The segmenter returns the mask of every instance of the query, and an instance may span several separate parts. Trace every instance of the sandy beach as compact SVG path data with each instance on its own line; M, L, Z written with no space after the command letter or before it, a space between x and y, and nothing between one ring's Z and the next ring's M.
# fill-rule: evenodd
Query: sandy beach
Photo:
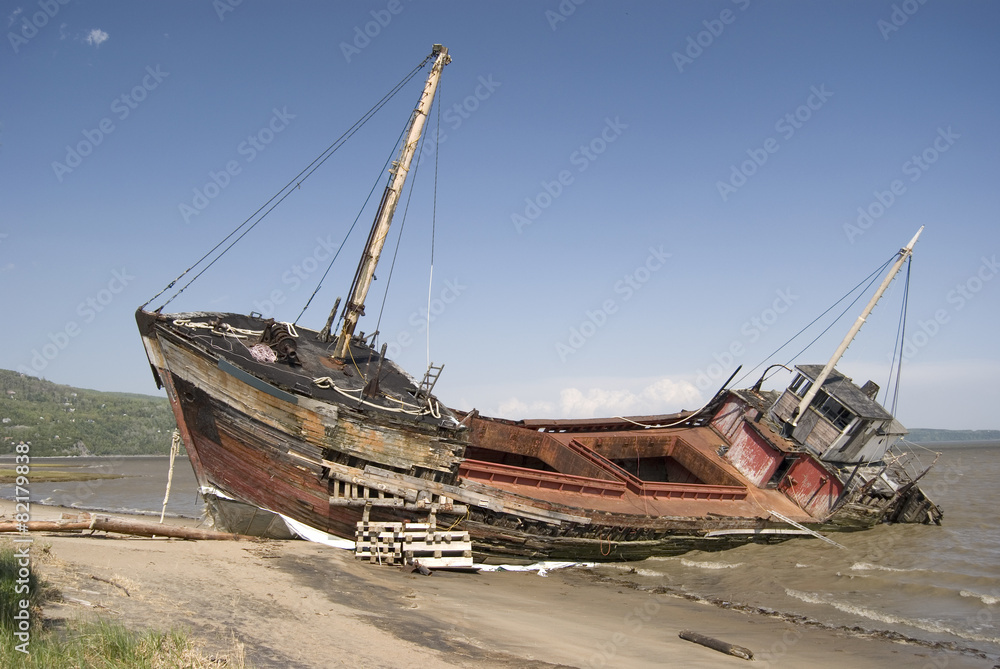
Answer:
M741 667L748 662L677 638L680 630L692 630L753 650L756 666L785 667L994 667L990 659L835 629L678 597L636 590L582 568L549 571L546 577L524 572L477 573L436 571L430 577L355 560L350 552L301 541L192 541L99 534L92 536L37 533L32 549L33 569L60 592L64 600L46 604L43 615L50 620L94 615L115 618L134 628L184 629L210 652L231 650L234 639L244 645L248 660L255 666L316 668L369 666L402 667ZM32 505L32 520L56 519L63 510ZM11 519L14 503L0 500L0 518ZM193 525L196 521L168 519L172 523Z

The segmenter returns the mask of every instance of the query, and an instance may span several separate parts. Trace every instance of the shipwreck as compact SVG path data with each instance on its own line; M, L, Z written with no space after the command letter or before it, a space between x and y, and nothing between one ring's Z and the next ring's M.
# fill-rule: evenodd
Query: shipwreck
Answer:
M350 540L358 536L359 523L380 522L445 527L468 534L476 560L629 560L844 530L866 529L883 522L940 523L942 513L917 485L926 468L916 466L898 446L907 431L876 399L878 388L871 382L858 386L835 366L892 279L911 255L919 233L899 253L862 315L827 364L799 364L784 392L723 387L701 409L673 414L574 420L507 420L452 409L432 392L441 368L432 364L418 382L376 349L377 335L355 334L373 276L444 67L451 61L447 49L437 44L423 63L431 69L410 119L344 307L335 306L325 326L316 330L251 314L207 312L168 313L142 305L135 316L156 384L166 390L186 450L217 530L244 534L274 536L321 534Z

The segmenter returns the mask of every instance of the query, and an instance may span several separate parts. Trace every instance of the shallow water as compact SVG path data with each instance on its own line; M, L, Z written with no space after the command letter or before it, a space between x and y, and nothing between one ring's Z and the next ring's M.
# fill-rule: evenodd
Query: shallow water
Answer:
M995 492L1000 476L1000 442L939 448L942 454L935 468L921 481L921 487L945 512L943 526L884 525L865 532L833 534L844 550L814 539L799 538L775 545L749 545L723 552L692 552L680 557L648 559L642 562L599 566L596 572L646 588L666 588L686 595L811 619L832 626L859 627L873 631L897 633L910 638L1000 655L1000 498ZM59 463L61 468L120 474L124 478L68 483L31 483L31 497L33 502L96 510L159 515L167 479L168 457L137 457L39 458L35 462ZM183 455L176 460L167 515L199 518L204 511L190 463ZM13 487L0 485L1 497L13 498Z
M35 503L109 512L159 516L163 505L169 469L169 456L133 456L123 457L92 457L32 458L31 463L55 465L58 469L73 472L87 472L118 475L123 478L65 482L30 482L30 500ZM204 504L197 495L198 486L190 463L186 456L180 454L175 460L171 491L166 510L167 516L199 518L203 515ZM0 498L14 499L13 485L0 485ZM10 460L6 457L0 463Z
M995 493L1000 476L1000 442L980 445L941 448L942 455L935 468L920 482L923 490L945 510L943 526L883 525L868 531L829 535L846 548L841 549L813 539L795 539L776 545L749 545L721 553L694 552L676 558L652 558L637 564L598 567L616 578L626 578L643 587L663 587L709 600L721 600L815 620L830 625L900 633L906 637L983 651L995 657L1000 651L1000 499Z

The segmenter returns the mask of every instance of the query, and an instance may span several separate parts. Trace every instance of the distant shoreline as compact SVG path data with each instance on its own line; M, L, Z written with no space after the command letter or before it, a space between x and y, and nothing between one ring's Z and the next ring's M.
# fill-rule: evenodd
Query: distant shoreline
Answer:
M986 440L944 441L919 441L908 442L927 448L955 448L970 447L974 448L983 447L1000 447L1000 439L988 439Z

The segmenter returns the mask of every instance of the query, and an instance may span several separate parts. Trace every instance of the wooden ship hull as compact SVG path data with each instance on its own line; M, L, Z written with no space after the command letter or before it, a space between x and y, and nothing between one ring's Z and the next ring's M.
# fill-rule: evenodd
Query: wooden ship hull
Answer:
M420 393L419 385L377 352L355 341L351 365L337 370L316 331L297 329L297 367L254 359L252 349L269 322L242 315L207 313L165 315L139 311L137 321L156 381L167 391L184 444L217 529L235 533L279 537L291 536L284 518L336 537L353 538L360 521L427 523L469 532L477 560L624 560L728 548L751 541L771 542L821 531L865 528L884 521L939 522L940 514L930 502L921 503L919 489L900 482L889 492L880 478L855 473L854 495L844 494L847 470L835 468L781 436L760 414L775 394L750 390L721 391L704 410L673 415L574 421L508 421L455 412ZM379 369L380 392L365 396L364 388Z
M839 353L824 368L804 366L785 393L721 389L703 409L674 415L570 421L510 421L457 412L440 403L432 392L440 367L430 366L419 384L374 348L375 335L354 334L381 251L444 66L450 61L447 49L437 44L422 65L434 61L395 161L340 320L339 336L330 334L340 300L320 332L254 315L199 312L166 314L162 309L191 283L182 287L157 310L138 309L137 322L157 386L165 388L202 493L218 529L232 533L280 536L319 534L354 539L360 523L412 523L468 532L476 558L503 560L625 560L814 534L817 529L859 529L884 521L937 522L941 513L916 487L920 472L908 472L890 450L906 431L874 401L870 386L860 389L833 369ZM915 236L858 323L858 327L911 251Z

